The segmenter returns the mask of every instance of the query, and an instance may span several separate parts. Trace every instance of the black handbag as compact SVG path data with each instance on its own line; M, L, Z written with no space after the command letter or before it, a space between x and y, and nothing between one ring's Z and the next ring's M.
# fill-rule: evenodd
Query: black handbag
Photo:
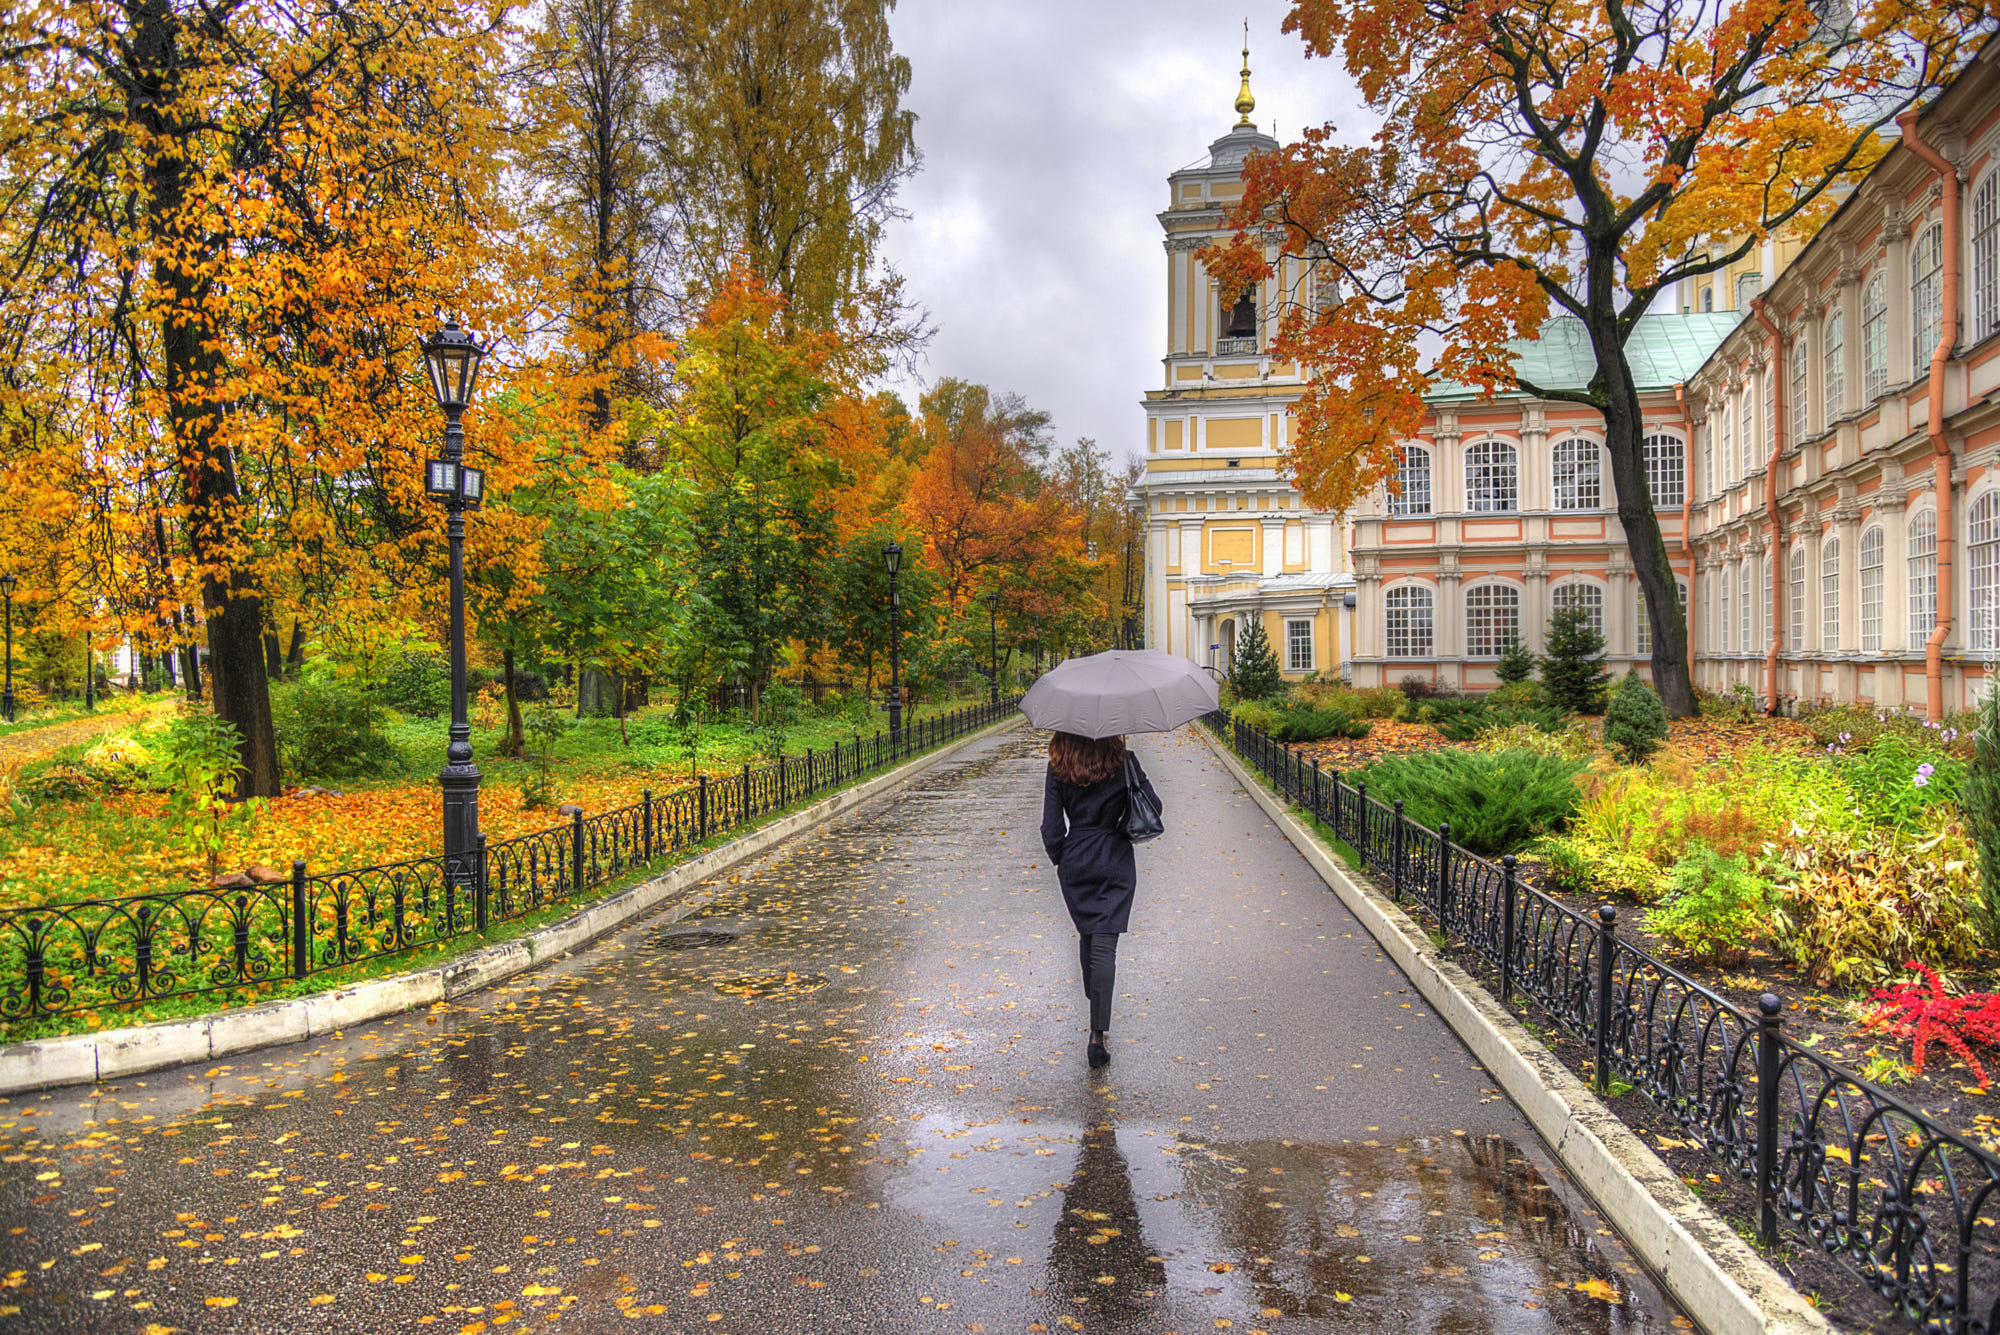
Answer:
M1130 842L1136 843L1154 839L1165 832L1160 808L1147 794L1139 782L1136 759L1128 752L1124 758L1123 773L1128 805L1123 831Z

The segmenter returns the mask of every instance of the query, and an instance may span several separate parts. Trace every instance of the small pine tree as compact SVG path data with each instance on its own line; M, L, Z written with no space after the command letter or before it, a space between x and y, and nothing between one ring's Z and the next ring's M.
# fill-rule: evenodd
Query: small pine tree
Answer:
M1543 680L1553 704L1578 713L1595 714L1601 712L1610 673L1603 668L1600 658L1604 648L1603 635L1593 627L1587 610L1576 607L1560 609L1549 620L1546 655L1542 658Z
M1611 695L1602 730L1603 740L1627 764L1641 764L1668 736L1668 723L1663 704L1647 683L1634 671L1619 680Z
M1981 701L1973 760L1961 782L1958 801L1979 852L1985 925L1990 940L2000 944L2000 688Z
M1259 618L1253 615L1247 619L1237 639L1235 668L1231 680L1238 697L1245 700L1261 700L1275 694L1283 684L1279 665Z
M1502 684L1514 684L1530 681L1535 667L1535 657L1524 642L1517 637L1511 637L1503 647L1495 671Z

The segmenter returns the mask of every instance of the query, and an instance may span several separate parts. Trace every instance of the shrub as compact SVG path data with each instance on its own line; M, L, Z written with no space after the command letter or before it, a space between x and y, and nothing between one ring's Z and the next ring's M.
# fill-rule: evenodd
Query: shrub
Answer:
M1595 714L1602 711L1605 689L1610 677L1600 661L1604 648L1603 635L1592 626L1587 610L1574 607L1558 610L1548 621L1547 652L1542 661L1544 683L1553 704L1573 712Z
M1956 797L1966 767L1900 732L1881 734L1864 754L1843 757L1836 767L1853 795L1857 812L1870 823L1910 830L1919 826L1927 809L1936 804L1950 802Z
M295 779L384 777L400 767L401 757L386 733L388 717L382 704L346 682L308 680L273 693L273 712L279 750L288 774Z
M1982 701L1976 733L1976 748L1973 760L1959 786L1960 807L1978 852L1982 897L1989 940L2000 940L2000 690L1996 690Z
M410 650L403 653L389 667L382 682L381 699L391 708L408 715L435 719L451 707L451 679L449 663L444 656L435 652Z
M1429 677L1416 674L1408 674L1401 679L1398 688L1406 700L1413 702L1443 698L1459 698L1459 692L1454 688Z
M1741 855L1726 856L1708 848L1697 848L1678 860L1666 879L1667 892L1663 905L1647 913L1646 926L1686 949L1697 962L1720 963L1741 957L1746 941L1765 923L1772 888Z
M1558 729L1545 729L1531 723L1515 722L1482 728L1473 740L1475 749L1485 752L1523 750L1533 754L1579 760L1587 759L1597 750L1597 743L1587 725L1574 721Z
M546 676L539 671L531 669L517 669L515 676L515 693L517 702L530 703L548 700L551 694L549 682Z
M1394 687L1373 687L1353 691L1355 706L1353 712L1364 718L1394 720L1404 716L1406 698L1400 690Z
M1982 937L1974 917L1977 878L1976 853L1962 827L1935 807L1920 838L1880 829L1823 833L1785 853L1778 902L1771 916L1771 938L1778 952L1804 971L1814 986L1879 986L1888 979L1895 961L1912 960L1935 967L1958 968L1978 961Z
M233 803L231 799L240 770L240 735L234 725L206 711L194 710L180 714L161 738L159 772L168 796L168 813L190 854L204 859L210 878L216 874L230 824L246 822L254 817L256 802Z
M1331 737L1354 739L1366 737L1372 729L1372 723L1354 718L1343 711L1329 707L1316 708L1308 706L1280 709L1271 736L1282 742L1294 743L1318 741Z
M1526 644L1517 637L1511 637L1503 647L1495 669L1496 675L1504 685L1518 685L1528 683L1536 665L1535 657Z
M1539 707L1549 705L1550 701L1547 689L1542 683L1530 681L1508 682L1498 687L1486 697L1489 704L1495 707Z
M1928 1043L1940 1040L1961 1058L1983 1087L1989 1080L1984 1068L1968 1046L1968 1040L1989 1047L2000 1047L2000 993L1972 992L1950 997L1936 971L1916 960L1906 966L1923 977L1923 986L1912 983L1874 991L1869 998L1874 1005L1863 1021L1865 1026L1913 1040L1912 1073L1922 1074Z
M1230 712L1233 720L1262 732L1274 735L1279 722L1279 712L1276 706L1262 701L1252 700L1243 700L1234 705Z
M1372 796L1385 802L1402 798L1406 816L1434 830L1441 820L1450 820L1452 841L1475 853L1491 857L1521 847L1538 835L1563 829L1580 797L1574 780L1584 767L1577 763L1515 750L1483 754L1453 749L1390 756L1360 772Z
M1554 706L1545 704L1538 706L1522 706L1490 707L1479 717L1478 728L1482 732L1500 728L1524 726L1546 733L1559 733L1574 724L1573 716Z
M1260 700L1276 693L1283 685L1281 670L1259 617L1253 615L1245 619L1242 630L1237 639L1235 665L1231 679L1239 698L1246 700Z
M1656 750L1668 735L1668 723L1663 704L1647 683L1635 673L1628 673L1617 684L1606 712L1602 733L1604 743L1629 764L1640 764Z

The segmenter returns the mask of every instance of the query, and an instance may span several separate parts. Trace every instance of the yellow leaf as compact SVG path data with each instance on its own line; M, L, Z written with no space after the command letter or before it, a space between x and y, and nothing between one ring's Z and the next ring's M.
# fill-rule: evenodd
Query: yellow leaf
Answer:
M232 1296L209 1296L204 1299L205 1305L210 1307L221 1308L233 1307L239 1302L239 1298Z

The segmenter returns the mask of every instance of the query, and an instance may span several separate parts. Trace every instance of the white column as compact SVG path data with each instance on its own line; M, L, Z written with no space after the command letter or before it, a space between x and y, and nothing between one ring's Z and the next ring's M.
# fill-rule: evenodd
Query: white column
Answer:
M1285 521L1283 517L1261 519L1262 558L1261 569L1264 576L1274 576L1282 573Z

